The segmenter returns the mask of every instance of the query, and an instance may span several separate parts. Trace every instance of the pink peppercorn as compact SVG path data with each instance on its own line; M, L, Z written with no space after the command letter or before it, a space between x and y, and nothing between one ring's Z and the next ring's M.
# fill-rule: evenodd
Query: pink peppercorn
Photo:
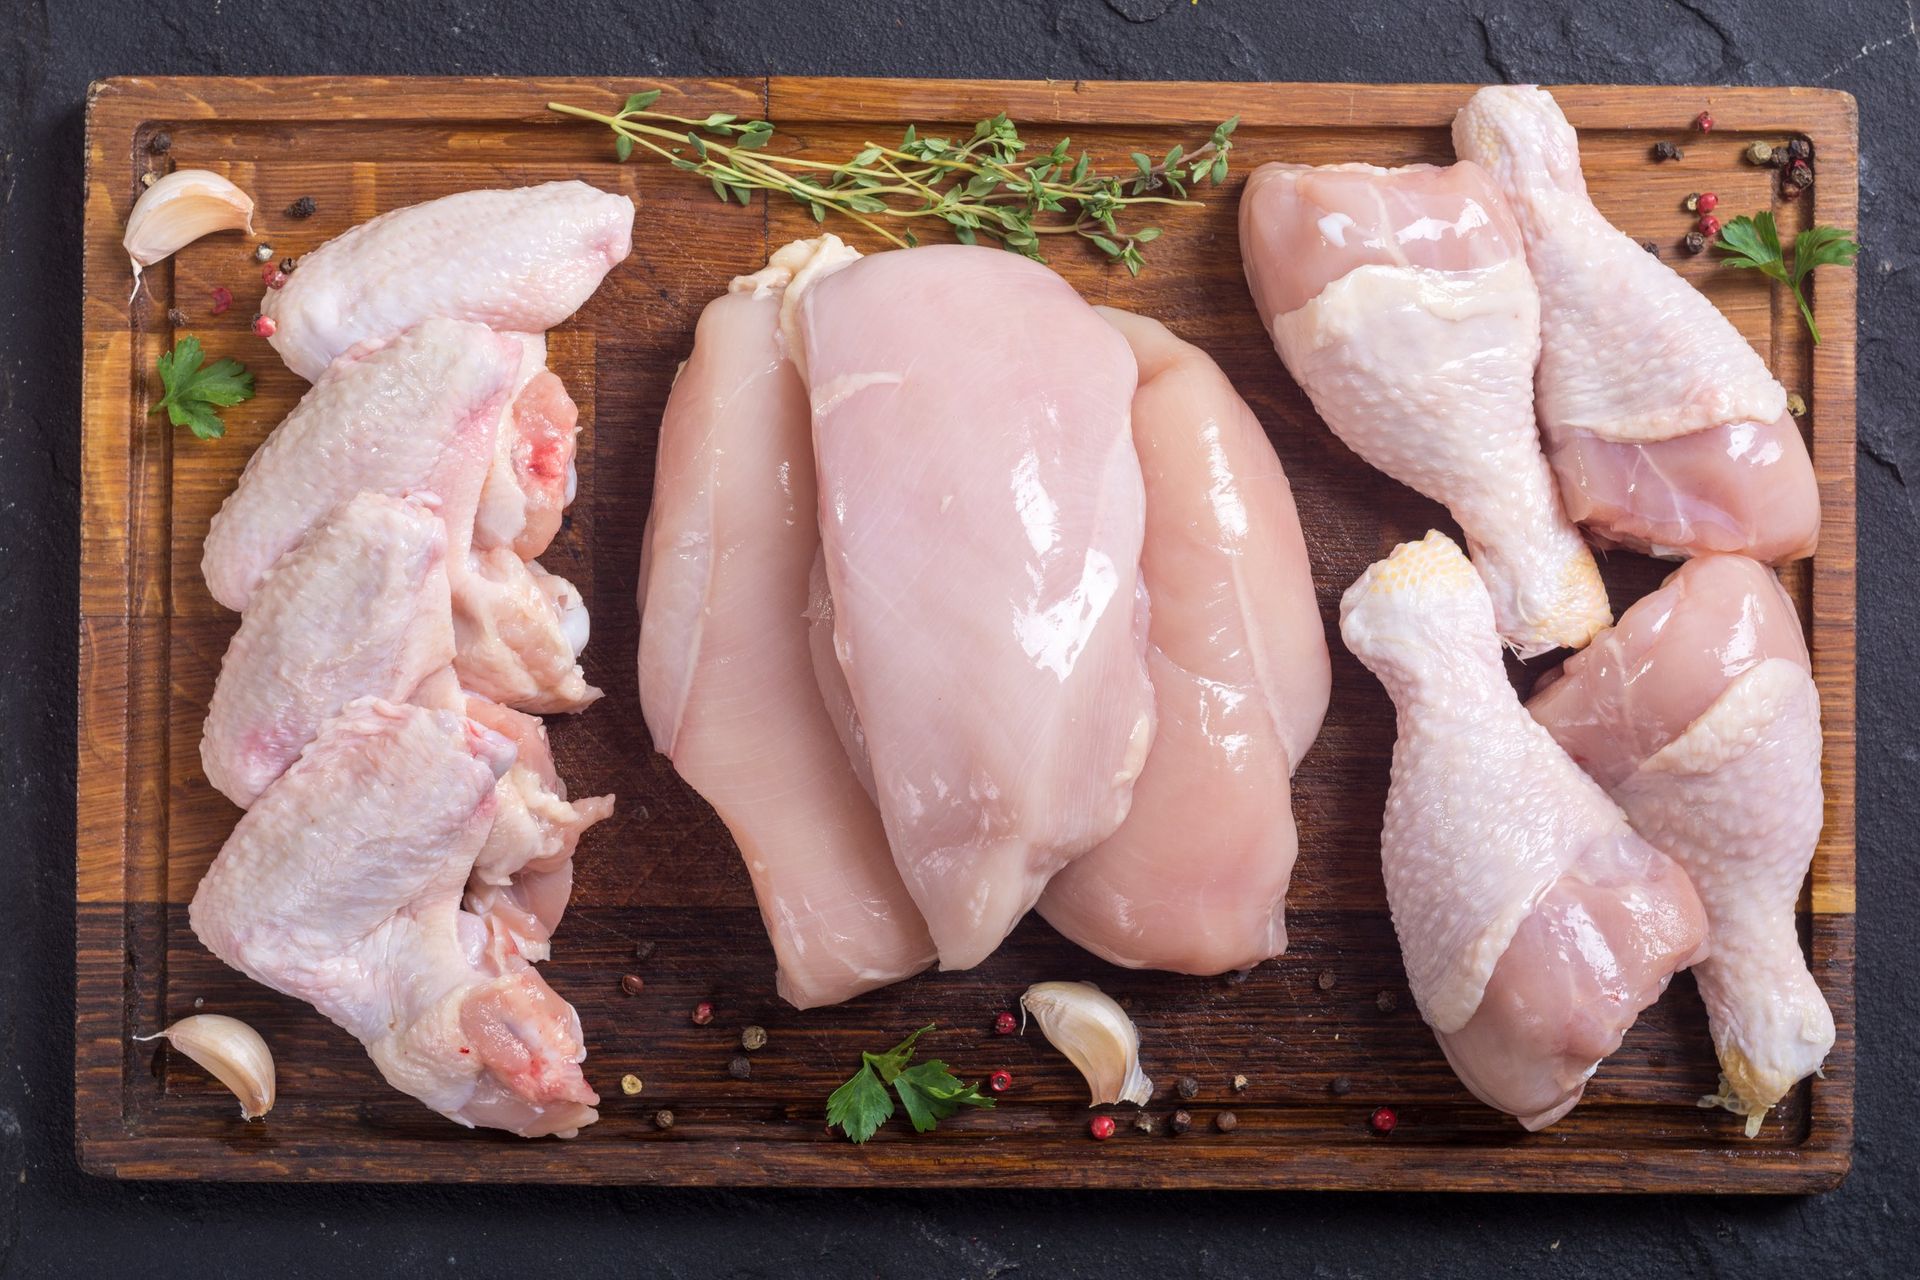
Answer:
M1397 1125L1397 1116L1393 1109L1383 1106L1374 1110L1369 1117L1369 1125L1373 1132L1384 1136L1392 1133Z
M277 327L273 319L261 313L255 317L252 324L252 329L255 335L262 338L270 338L276 333Z
M1012 1087L1013 1077L1009 1071L1002 1069L991 1073L988 1081L990 1090L994 1093L1004 1093Z
M714 1017L714 1007L710 1001L701 1001L694 1008L691 1015L691 1019L694 1024L702 1026L710 1024Z
M1017 1028L1015 1016L1009 1011L1004 1011L997 1014L994 1021L994 1028L995 1034L1003 1036L1014 1034Z
M1699 230L1707 239L1711 240L1718 235L1721 229L1721 223L1717 218L1709 214L1703 214L1699 220Z
M1116 1130L1116 1124L1112 1117L1103 1115L1094 1117L1090 1122L1089 1127L1090 1134L1095 1140L1104 1141L1112 1137Z
M221 286L216 286L211 289L212 303L211 310L213 314L222 314L230 308L234 297L229 289Z
M1701 132L1710 132L1714 127L1714 120L1709 112L1703 111L1696 118L1694 122L1695 128Z
M1717 194L1707 191L1699 196L1697 202L1697 210L1701 213L1711 213L1717 208L1718 200Z
M280 289L286 284L288 277L278 264L270 262L262 268L262 281L266 288L273 289Z

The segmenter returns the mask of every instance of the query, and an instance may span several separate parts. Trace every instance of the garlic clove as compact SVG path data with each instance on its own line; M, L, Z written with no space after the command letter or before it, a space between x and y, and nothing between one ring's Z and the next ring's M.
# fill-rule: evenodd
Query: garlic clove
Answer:
M215 231L237 229L252 233L253 200L226 178L206 170L181 169L160 178L139 196L128 219L123 245L130 258L137 288L142 269L157 263L198 238Z
M172 1047L215 1076L239 1098L243 1118L250 1120L264 1117L276 1101L276 1075L272 1055L262 1037L247 1024L227 1015L199 1014L183 1018L155 1035L133 1037L139 1043L165 1037Z
M1032 1015L1046 1039L1074 1063L1090 1085L1093 1106L1123 1101L1144 1105L1151 1099L1152 1083L1139 1066L1139 1034L1136 1025L1113 999L1090 983L1057 981L1034 984L1023 995L1020 1002L1024 1011Z

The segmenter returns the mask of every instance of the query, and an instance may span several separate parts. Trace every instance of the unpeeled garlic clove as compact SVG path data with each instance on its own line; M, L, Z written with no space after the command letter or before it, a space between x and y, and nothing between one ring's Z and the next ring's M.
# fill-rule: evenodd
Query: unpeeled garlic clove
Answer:
M271 1053L262 1037L247 1024L227 1015L199 1014L183 1018L155 1035L133 1037L141 1043L164 1037L172 1047L215 1076L238 1097L244 1119L262 1118L274 1105L276 1094L276 1073Z
M1115 1001L1090 983L1057 981L1034 984L1021 996L1022 1010L1032 1015L1046 1038L1078 1068L1089 1084L1093 1106L1123 1101L1144 1105L1151 1099L1152 1083L1139 1066L1139 1033L1134 1023Z
M182 169L162 177L140 195L128 219L123 245L130 258L136 285L144 268L160 261L201 236L220 230L242 229L251 235L254 200L226 178L206 170Z

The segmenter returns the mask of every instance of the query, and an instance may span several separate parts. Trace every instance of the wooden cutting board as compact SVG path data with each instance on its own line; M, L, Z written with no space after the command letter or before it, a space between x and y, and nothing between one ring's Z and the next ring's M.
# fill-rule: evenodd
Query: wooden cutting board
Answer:
M611 110L633 89L662 88L661 109L696 118L718 109L777 122L775 145L838 158L914 124L937 133L1005 109L1042 145L1067 132L1107 161L1202 141L1216 122L1238 113L1233 179L1202 208L1171 213L1138 281L1071 246L1054 263L1090 300L1151 312L1212 353L1266 423L1298 496L1325 619L1352 578L1396 542L1451 525L1443 511L1358 462L1319 423L1272 353L1242 284L1234 226L1239 181L1260 161L1449 162L1447 124L1470 87L759 79L679 81L127 78L98 83L88 97L75 1125L83 1166L115 1177L781 1185L1807 1191L1835 1186L1849 1167L1854 1088L1854 276L1823 270L1814 293L1825 345L1811 347L1789 301L1757 277L1679 254L1688 192L1714 189L1726 216L1772 206L1783 227L1856 223L1856 111L1850 96L1826 90L1571 87L1554 91L1581 135L1586 174L1600 207L1706 290L1805 400L1826 519L1818 557L1785 575L1809 628L1825 723L1826 822L1802 914L1803 936L1840 1031L1824 1077L1801 1086L1752 1141L1729 1114L1695 1107L1717 1075L1694 982L1683 975L1605 1064L1570 1117L1537 1136L1475 1102L1454 1079L1407 993L1377 866L1392 725L1387 697L1330 632L1335 687L1325 730L1295 780L1302 848L1290 898L1291 951L1237 981L1118 971L1084 955L1032 918L977 970L924 976L837 1008L796 1014L773 995L772 960L743 870L723 826L650 747L636 698L634 586L660 410L703 303L813 222L790 201L721 204L704 182L655 163L617 164L606 132L544 111L551 99ZM185 903L238 816L200 774L198 730L234 618L211 601L197 571L206 524L248 457L304 387L248 329L262 289L249 238L216 235L157 268L134 306L119 237L142 176L169 163L222 170L258 199L257 229L278 255L298 255L377 213L455 191L577 177L638 200L634 255L551 341L554 363L583 409L580 498L547 563L579 584L593 608L587 675L609 695L583 715L551 721L561 771L578 794L617 791L620 811L581 843L574 901L544 972L581 1013L604 1118L571 1143L463 1131L384 1086L357 1044L305 1006L254 985L204 952L187 926ZM1000 1039L990 1025L1031 980L1090 978L1127 1003L1141 1028L1159 1130L1091 1142L1082 1081L1036 1032ZM897 1122L862 1148L824 1132L823 1100L860 1057L931 1021L923 1048L973 1078L1004 1066L1018 1082L999 1107L916 1137ZM265 1123L242 1124L232 1099L198 1068L133 1039L200 1008L242 1016L266 1034L279 1060L279 1103ZM210 444L149 416L155 358L185 331L255 370L259 393ZM1797 134L1815 143L1819 177L1810 199L1781 203L1741 149ZM1620 553L1604 563L1616 613L1660 580L1661 564ZM746 1081L728 1074L745 1024L769 1033ZM1198 1080L1191 1133L1166 1134L1181 1076ZM1391 1138L1371 1135L1366 1117L1381 1104L1399 1113ZM1648 151L1663 138L1685 147L1681 163L1653 164ZM883 247L842 219L830 228L867 250ZM282 213L302 195L318 205L306 221ZM460 272L452 258L416 264L427 275ZM213 287L232 289L232 309L211 314ZM1709 107L1718 123L1709 136L1688 128ZM711 1026L691 1024L699 1000L715 1004Z

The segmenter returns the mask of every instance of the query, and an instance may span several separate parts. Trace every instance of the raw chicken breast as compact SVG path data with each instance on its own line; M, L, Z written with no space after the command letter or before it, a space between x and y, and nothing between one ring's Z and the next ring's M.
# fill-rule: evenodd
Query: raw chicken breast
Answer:
M577 659L589 640L590 620L584 601L571 583L503 547L471 553L451 583L457 651L455 665L462 684L472 691L519 710L538 713L579 711L602 696L602 691L588 684Z
M1592 554L1562 506L1534 421L1533 370L1539 351L1540 307L1513 218L1483 172L1471 164L1384 169L1353 163L1322 168L1268 163L1250 176L1240 207L1242 255L1256 305L1285 364L1333 432L1368 463L1447 507L1465 533L1472 558L1493 599L1500 636L1523 656L1583 645L1611 616Z
M1395 704L1399 724L1382 837L1383 876L1412 991L1461 1081L1482 1100L1538 1130L1576 1105L1587 1079L1676 972L1705 955L1707 927L1701 902L1683 870L1633 832L1622 813L1526 713L1507 683L1489 593L1455 544L1436 532L1371 566L1342 598L1341 631L1348 646L1382 681Z
M834 646L871 754L880 809L897 864L933 935L943 968L967 969L991 954L1061 868L1120 826L1153 737L1153 700L1145 665L1146 605L1137 581L1144 517L1141 474L1128 426L1137 369L1125 341L1061 279L1042 265L994 248L944 245L884 253L815 275L797 300L788 290L792 329L802 336L814 424L822 547L833 605Z
M312 382L340 355L363 341L385 342L435 316L477 322L502 331L538 334L566 319L590 297L608 271L630 253L634 205L628 197L606 193L577 180L514 189L468 191L393 211L359 225L303 256L283 288L266 292L261 311L277 326L269 342L293 371Z
M389 1083L459 1123L506 1129L526 1136L571 1135L598 1117L579 1065L585 1055L576 1013L523 960L509 955L503 967L486 954L484 922L460 909L461 891L494 818L496 781L513 760L513 744L459 715L367 699L349 705L245 814L196 891L189 913L194 932L215 955L259 982L306 1001L362 1041Z
M495 439L495 454L483 488L476 516L473 544L482 550L507 546L523 559L534 559L546 550L561 527L562 514L571 501L579 411L560 379L545 368L546 346L544 335L513 335L522 342L522 362L509 406L505 409Z
M1101 307L1100 314L1129 341L1141 379L1132 405L1132 431L1145 482L1146 520L1142 570L1152 604L1148 656L1159 726L1126 819L1112 836L1054 876L1039 901L1039 912L1061 933L1114 964L1208 975L1246 968L1286 950L1284 899L1298 845L1289 799L1290 774L1318 734L1331 689L1329 659L1303 537L1286 478L1258 420L1211 359L1151 319Z
M817 551L809 577L808 607L809 645L815 678L834 728L863 788L871 799L878 803L869 750L847 682L834 647L834 618L831 591L826 578L824 555Z
M639 686L654 745L717 811L740 846L776 956L778 992L799 1008L835 1003L918 972L934 961L933 944L892 860L878 813L855 777L816 687L808 645L808 574L819 544L807 404L802 383L778 342L779 295L747 283L710 303L699 321L694 351L675 383L661 425L658 462L640 582Z
M1796 1082L1818 1069L1836 1037L1832 1015L1806 964L1794 912L1822 825L1821 740L1818 694L1794 609L1769 569L1745 557L1710 555L1689 561L1537 691L1528 708L1583 767L1611 792L1637 830L1679 860L1698 887L1711 929L1713 955L1694 970L1725 1079L1716 1101L1747 1117L1749 1135Z
M1674 271L1609 224L1588 199L1575 133L1550 95L1534 86L1496 86L1479 90L1453 121L1455 152L1487 170L1514 212L1541 299L1542 345L1536 387L1540 422L1569 513L1606 541L1659 555L1682 556L1709 551L1741 552L1773 563L1810 555L1817 541L1820 512L1815 478L1804 441L1786 409L1785 393L1753 349L1714 306Z
M333 508L364 490L398 496L419 492L436 494L447 527L449 556L456 564L465 556L480 488L492 457L495 430L521 356L519 343L476 324L434 318L385 345L351 352L331 367L251 457L237 485L213 519L205 542L202 569L213 597L229 609L244 610L264 573Z
M431 499L402 499L365 491L333 511L261 579L224 657L204 728L200 754L209 782L242 808L249 806L347 702L366 695L404 702L423 681L452 662L454 651L446 563L446 532Z

